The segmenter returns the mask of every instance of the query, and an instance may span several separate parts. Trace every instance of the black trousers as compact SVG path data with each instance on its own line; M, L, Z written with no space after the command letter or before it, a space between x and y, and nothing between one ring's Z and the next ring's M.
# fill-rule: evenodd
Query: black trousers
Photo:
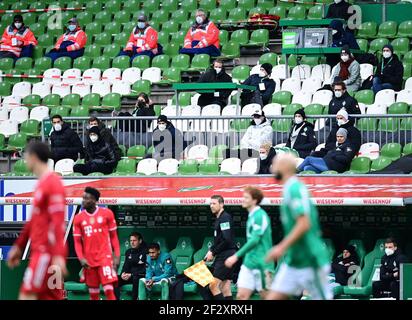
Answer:
M243 161L250 158L258 158L259 156L259 151L252 149L226 149L225 158L235 157L239 158Z
M130 279L126 281L127 280L123 280L120 276L118 279L118 284L114 291L117 299L120 300L120 288L125 285L132 284L132 300L136 300L138 299L139 281L142 277L143 279L145 277L142 275L132 275Z
M87 162L89 163L81 164L75 164L73 168L74 172L78 172L84 175L87 175L94 172L100 172L104 174L109 174L113 172L114 168L113 166L110 166L106 164L93 162Z
M372 283L372 289L373 297L376 298L386 297L386 295L382 292L386 291L390 291L390 296L398 300L399 300L399 296L400 292L399 293L400 286L399 281L393 280L395 281L376 281Z
M218 97L214 97L214 95L212 94L201 94L198 100L198 105L202 107L212 104L217 104L221 106L222 108L226 106L227 104L227 99L223 99Z

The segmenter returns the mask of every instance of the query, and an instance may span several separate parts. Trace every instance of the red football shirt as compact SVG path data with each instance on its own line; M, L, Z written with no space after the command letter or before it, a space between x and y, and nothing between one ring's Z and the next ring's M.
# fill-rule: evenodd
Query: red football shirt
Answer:
M73 237L81 237L82 242L82 246L76 250L79 259L86 259L90 267L95 267L105 265L108 259L112 259L113 250L116 251L119 249L112 246L110 232L117 229L116 221L113 213L110 209L97 207L96 211L90 215L85 209L75 216L73 226ZM115 255L119 255L119 253L115 251Z
M28 240L31 239L31 253L48 253L54 256L61 256L66 257L67 253L67 249L64 243L65 225L65 198L64 187L60 177L53 172L49 172L42 177L38 182L35 189L33 197L33 203L31 219L25 225L22 232L16 242L16 245L23 251Z

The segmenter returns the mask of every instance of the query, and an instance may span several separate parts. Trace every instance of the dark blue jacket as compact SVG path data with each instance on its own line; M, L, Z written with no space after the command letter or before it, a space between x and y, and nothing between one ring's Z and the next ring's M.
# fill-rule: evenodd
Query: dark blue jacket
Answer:
M351 162L355 155L355 153L350 143L345 141L343 144L339 145L333 149L329 151L323 159L325 162L329 170L333 170L341 173L348 170L350 167Z
M245 85L256 86L256 90L259 90L259 84L263 82L265 85L265 90L261 91L260 91L264 105L270 103L273 94L275 90L276 84L274 80L267 77L265 78L258 77L260 76L256 74L254 74L250 76L242 83Z
M329 27L333 29L338 31L333 37L332 47L343 47L344 45L348 45L350 49L359 49L359 46L352 32L349 32L344 30L342 22L339 20L334 20L330 23Z

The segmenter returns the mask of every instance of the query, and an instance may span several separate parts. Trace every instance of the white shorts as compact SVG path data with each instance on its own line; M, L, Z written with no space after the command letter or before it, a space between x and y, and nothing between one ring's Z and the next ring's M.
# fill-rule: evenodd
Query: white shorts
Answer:
M307 290L312 300L329 300L333 298L332 290L328 282L328 275L330 271L330 265L318 269L310 268L295 268L283 263L282 263L276 275L271 287L271 291L273 291L292 296L300 296L304 290Z
M264 289L268 289L272 279L272 275L269 271L264 273L259 269L250 269L243 265L242 265L239 273L237 283L237 287L259 292Z

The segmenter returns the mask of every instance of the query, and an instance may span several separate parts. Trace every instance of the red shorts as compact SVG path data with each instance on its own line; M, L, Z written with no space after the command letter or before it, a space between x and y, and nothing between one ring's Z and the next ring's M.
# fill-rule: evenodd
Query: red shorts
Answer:
M39 300L60 300L64 299L64 281L62 275L57 273L51 264L51 255L48 253L32 253L30 256L30 260L25 272L23 282L19 292L26 294L36 294Z
M101 266L85 268L83 273L85 280L86 285L90 288L97 288L101 285L105 286L104 285L117 283L118 280L116 271L113 269L113 265L112 261L108 261L108 262Z

